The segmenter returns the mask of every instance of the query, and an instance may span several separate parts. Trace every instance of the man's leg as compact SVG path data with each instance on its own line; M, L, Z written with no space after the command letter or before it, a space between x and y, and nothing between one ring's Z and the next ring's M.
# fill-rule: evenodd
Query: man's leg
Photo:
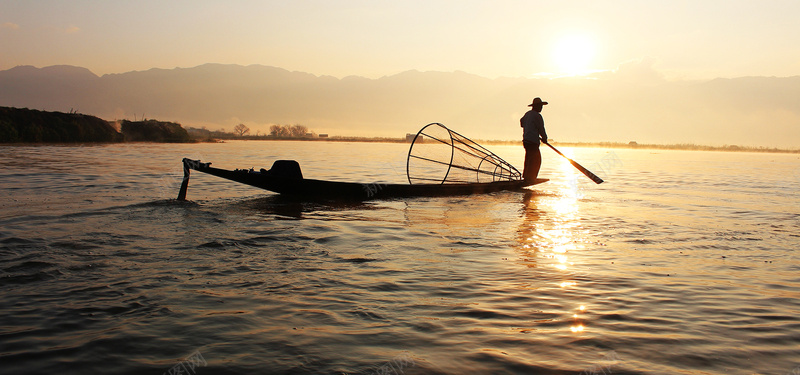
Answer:
M529 143L524 144L526 150L523 174L523 179L527 181L533 182L537 178L541 165L541 154L538 145L533 144Z
M533 182L538 176L541 166L542 162L542 158L540 150L537 144L530 154L533 154L531 164L531 170L530 174L529 181Z
M533 152L527 144L528 143L524 143L525 153L524 163L523 176L522 174L523 179L527 181L531 172L532 168L533 156Z

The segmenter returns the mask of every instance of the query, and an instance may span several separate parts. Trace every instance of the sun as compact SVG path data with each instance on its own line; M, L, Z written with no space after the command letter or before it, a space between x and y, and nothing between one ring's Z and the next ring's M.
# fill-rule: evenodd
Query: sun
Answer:
M553 54L554 61L558 69L560 74L573 75L580 75L589 73L589 68L593 61L595 53L595 43L590 37L579 35L570 35L562 38L556 42Z

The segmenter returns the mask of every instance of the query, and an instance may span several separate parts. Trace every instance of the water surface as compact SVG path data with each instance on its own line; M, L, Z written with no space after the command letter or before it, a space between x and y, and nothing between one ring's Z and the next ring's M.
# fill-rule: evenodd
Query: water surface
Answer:
M406 144L254 142L184 145L134 144L91 146L0 146L0 360L4 373L161 374L199 352L205 362L193 370L199 374L372 374L389 365L406 374L584 373L588 372L681 374L787 374L800 365L800 202L800 159L799 155L580 148L562 150L607 180L597 186L546 148L541 176L552 180L532 191L443 198L413 198L361 203L298 202L196 172L192 175L187 202L175 202L183 157L202 159L222 168L268 168L275 159L297 159L307 178L362 182L404 183ZM491 149L514 165L522 166L522 147L491 145Z

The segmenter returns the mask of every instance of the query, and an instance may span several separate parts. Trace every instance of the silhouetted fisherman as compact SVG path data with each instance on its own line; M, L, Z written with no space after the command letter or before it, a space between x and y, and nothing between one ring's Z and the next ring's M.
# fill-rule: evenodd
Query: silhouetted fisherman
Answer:
M540 143L540 139L547 141L547 136L544 125L544 121L541 113L543 106L548 104L548 102L544 102L539 97L535 97L529 107L533 107L520 119L520 125L523 129L523 144L526 152L525 156L523 176L524 180L532 183L537 177L542 163L541 153L539 149Z

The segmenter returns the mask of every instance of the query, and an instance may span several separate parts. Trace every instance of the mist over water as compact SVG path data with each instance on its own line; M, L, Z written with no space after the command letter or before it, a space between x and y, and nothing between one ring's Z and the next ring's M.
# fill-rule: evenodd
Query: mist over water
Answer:
M90 146L0 147L0 359L4 373L47 373L162 374L179 365L195 374L374 374L392 370L404 374L627 373L787 374L800 366L800 260L796 250L800 241L800 159L799 155L577 148L562 150L607 181L597 186L548 149L542 149L544 160L541 176L552 180L531 191L455 197L401 199L360 203L300 202L196 172L192 173L187 202L176 202L183 156L210 162L221 168L267 168L277 159L298 159L306 178L362 182L405 183L405 144L252 141L185 145L133 144ZM523 147L490 145L490 149L514 165L522 166Z

